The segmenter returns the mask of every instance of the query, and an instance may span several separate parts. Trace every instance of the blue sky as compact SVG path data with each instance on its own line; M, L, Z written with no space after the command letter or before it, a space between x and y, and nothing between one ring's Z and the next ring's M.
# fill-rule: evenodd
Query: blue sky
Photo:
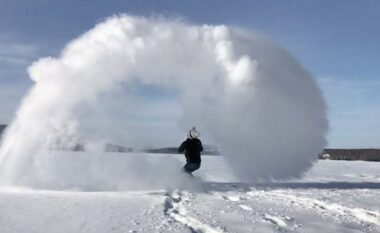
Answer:
M26 75L26 69L31 62L42 56L54 56L63 48L66 43L92 27L98 22L112 14L125 13L147 16L154 14L162 14L172 16L182 16L188 21L200 24L220 24L235 25L257 31L265 35L288 50L315 76L323 91L329 106L329 116L331 127L328 139L330 147L380 147L380 57L380 26L380 1L372 0L351 1L347 0L294 0L282 1L278 0L260 1L248 0L244 1L198 0L189 1L161 0L144 1L140 0L131 1L113 0L70 0L62 1L40 0L0 0L0 102L0 123L9 123L19 102L31 84Z

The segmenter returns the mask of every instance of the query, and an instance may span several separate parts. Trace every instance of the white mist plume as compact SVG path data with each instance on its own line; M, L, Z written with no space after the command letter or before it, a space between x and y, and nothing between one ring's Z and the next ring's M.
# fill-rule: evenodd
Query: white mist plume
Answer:
M238 29L224 26L198 26L171 19L134 17L122 15L106 20L67 45L58 58L49 57L40 59L29 68L30 77L35 81L35 85L24 100L13 123L8 128L0 150L1 182L11 184L34 185L34 183L54 182L54 170L49 168L55 156L51 149L72 148L79 142L89 142L91 138L80 130L86 119L80 113L83 108L90 110L96 107L97 100L103 94L136 82L168 88L178 91L186 122L213 136L234 171L244 180L255 181L262 179L283 179L299 176L310 167L324 147L327 128L327 121L325 117L325 104L318 88L308 72L303 69L287 52L258 35Z

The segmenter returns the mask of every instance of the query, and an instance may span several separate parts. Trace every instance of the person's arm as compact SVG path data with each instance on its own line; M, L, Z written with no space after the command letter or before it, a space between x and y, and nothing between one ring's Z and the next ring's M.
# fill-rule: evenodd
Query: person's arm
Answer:
M179 154L180 153L183 153L185 149L186 145L186 141L182 142L182 143L178 149Z
M201 141L199 139L200 145L200 152L204 151L203 150L203 146Z

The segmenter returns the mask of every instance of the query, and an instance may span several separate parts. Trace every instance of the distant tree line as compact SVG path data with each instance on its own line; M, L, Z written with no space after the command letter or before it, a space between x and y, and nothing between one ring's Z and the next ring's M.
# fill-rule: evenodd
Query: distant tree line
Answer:
M144 150L145 152L150 153L156 153L173 154L178 154L178 148L176 147L165 147L161 148L151 149ZM209 145L205 145L202 154L207 155L219 155L220 153L216 146Z
M352 160L375 161L380 161L380 149L325 149L322 154L318 155L320 159L341 160ZM134 148L127 147L111 144L106 144L104 150L104 151L109 152L114 152L123 153L134 152ZM178 154L177 147L162 147L164 148L147 149L139 152L153 153L174 154ZM217 147L210 145L205 145L203 154L208 155L219 155L220 153ZM79 144L71 149L74 151L86 151L85 145ZM6 127L6 125L0 125L0 138Z
M380 149L325 149L323 154L320 155L320 159L341 160L353 160L374 161L380 161Z
M0 125L0 140L1 138L1 137L4 131L7 126L5 125Z

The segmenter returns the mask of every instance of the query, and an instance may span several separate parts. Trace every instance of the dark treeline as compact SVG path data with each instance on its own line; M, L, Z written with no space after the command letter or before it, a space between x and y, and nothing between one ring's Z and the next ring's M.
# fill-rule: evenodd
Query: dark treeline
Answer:
M6 125L0 125L0 135L6 127Z
M151 149L143 150L148 153L156 153L173 154L178 154L178 148L176 147L166 147L162 148ZM202 154L207 155L218 155L220 154L218 149L217 148L217 147L210 145L205 145L204 148L204 152L203 150Z
M380 161L380 149L325 149L324 152L325 153L320 156L321 159L342 160L353 160L374 161Z
M320 159L341 160L352 160L375 161L380 161L380 149L325 149L323 153L319 157ZM153 153L174 154L178 154L177 147L165 147L161 148L147 149L141 152ZM110 152L119 152L121 153L131 152L135 151L131 148L117 145L110 144L105 145L105 151ZM206 145L203 154L208 155L219 155L220 153L217 147L210 145ZM75 151L85 151L85 146L79 145L72 149ZM6 125L0 125L0 138L6 127Z
M1 138L1 137L6 127L6 125L0 125L0 140Z

